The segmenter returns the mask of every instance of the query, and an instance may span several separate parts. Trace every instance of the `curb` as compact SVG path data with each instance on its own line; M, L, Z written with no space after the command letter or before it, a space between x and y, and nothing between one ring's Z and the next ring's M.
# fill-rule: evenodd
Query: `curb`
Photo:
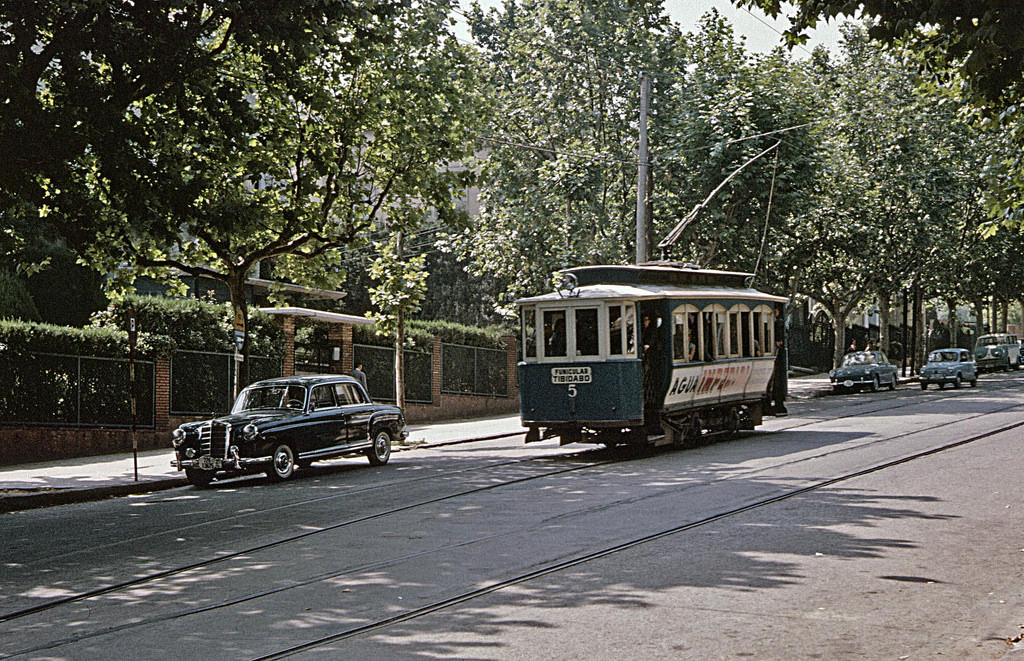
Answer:
M187 480L183 477L150 480L136 483L80 489L59 490L33 494L0 497L0 513L5 513L68 504L101 500L109 498L153 492L188 485Z
M75 503L90 502L112 498L160 491L188 485L188 481L183 477L174 477L148 480L135 483L76 489L58 490L22 495L8 495L0 496L0 514ZM498 434L475 438L416 445L399 446L396 450L401 451L442 447L446 446L501 439L524 434L526 430L519 432Z

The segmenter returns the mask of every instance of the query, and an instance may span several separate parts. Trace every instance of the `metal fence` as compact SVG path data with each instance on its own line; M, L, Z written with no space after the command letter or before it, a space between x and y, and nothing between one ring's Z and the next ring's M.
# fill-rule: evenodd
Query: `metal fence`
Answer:
M449 344L442 344L442 392L451 393L495 396L508 396L508 375L507 354L505 350Z
M172 353L170 365L170 413L181 415L218 414L228 413L233 403L235 371L239 363L235 361L233 354L179 350ZM282 360L274 358L249 356L249 381L253 382L282 375Z
M0 358L0 419L1 423L77 426L128 427L132 424L131 407L131 373L130 360L59 354L36 354L12 356L8 354ZM136 426L155 428L155 364L150 361L135 360Z
M394 377L395 370L394 363L395 349L387 347L354 344L353 349L353 365L363 364L367 379L367 388L371 397L375 400L388 401L396 401ZM432 401L432 381L433 361L431 352L405 350L403 354L405 373L405 397L407 402L428 403Z
M314 344L304 344L296 343L295 348L294 367L296 374L304 373L309 374L324 374L330 372L331 354L332 348L329 346L322 346Z

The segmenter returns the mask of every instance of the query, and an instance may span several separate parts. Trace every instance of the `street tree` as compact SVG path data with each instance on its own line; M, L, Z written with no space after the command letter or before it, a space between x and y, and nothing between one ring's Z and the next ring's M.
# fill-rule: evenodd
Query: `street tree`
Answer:
M403 409L405 405L404 352L405 346L404 336L406 319L419 310L424 298L428 274L425 267L426 257L423 253L409 258L404 253L402 232L398 231L388 240L376 244L377 257L370 268L369 275L375 286L370 289L370 297L377 311L373 316L376 320L377 332L394 338L395 359L394 368L394 380L397 405Z
M491 129L480 144L488 153L482 172L481 211L473 228L453 236L450 242L464 255L471 256L476 274L501 281L506 291L504 305L519 295L547 287L551 272L574 265L627 261L634 253L640 72L669 71L678 34L658 0L624 3L596 3L577 0L507 0L500 11L475 9L468 15L473 36L482 51L497 108Z
M918 2L894 2L887 0L794 0L785 4L778 0L733 0L740 7L758 6L772 16L787 15L791 25L785 36L790 44L806 42L806 31L819 21L858 16L871 20L870 37L893 48L908 48L919 54L923 72L938 85L961 97L976 109L980 125L1004 129L1012 144L1009 152L993 155L986 168L990 222L986 229L990 235L1001 227L1014 229L1024 225L1024 160L1019 156L1024 150L1024 106L1019 102L1024 95L1024 42L1021 38L1021 27L1024 23L1024 3L1001 0L975 0L971 2L947 2L943 0L925 0Z
M113 188L124 182L118 173L138 173L138 178L150 180L148 190L132 190L133 194L146 193L144 205L159 206L180 195L153 150L157 137L150 134L141 110L158 98L170 106L189 97L205 98L224 107L224 114L240 109L241 100L225 82L235 60L258 55L261 66L278 78L313 60L327 47L338 48L347 35L358 35L357 42L388 38L386 26L401 2L362 3L349 0L298 0L284 4L271 0L224 0L213 4L202 0L98 3L85 0L0 3L0 96L0 237L9 244L20 220L36 218L75 206L101 207L111 202L93 190L93 179L102 178ZM61 225L64 220L55 213L50 217ZM359 49L352 49L352 58L360 57Z
M179 81L165 94L151 94L132 101L116 126L128 129L120 149L133 153L135 163L109 162L90 151L77 159L71 190L87 203L73 208L63 194L50 190L54 213L66 221L88 262L117 275L115 282L126 283L139 275L165 275L172 269L225 282L235 308L245 316L244 282L258 262L272 260L275 277L335 289L345 276L336 266L339 249L363 245L376 220L387 216L395 227L422 216L422 207L433 206L440 215L454 213L452 189L464 186L472 171L454 172L442 165L467 156L481 108L473 80L475 65L451 32L446 3L374 3L374 8L348 6L347 21L334 21L328 29L310 30L295 49L312 54L283 66L274 59L275 44L236 40L228 22L217 50L218 67L207 71L202 85Z
M719 190L692 220L670 251L673 258L712 267L757 273L761 286L788 292L789 268L778 262L773 237L783 219L801 212L808 200L803 190L813 182L816 170L811 125L818 118L807 74L780 50L759 58L749 56L727 22L712 11L700 23L696 32L679 41L677 75L668 79L655 105L657 112L652 130L652 159L654 163L655 199L652 225L657 236L663 237L714 191Z

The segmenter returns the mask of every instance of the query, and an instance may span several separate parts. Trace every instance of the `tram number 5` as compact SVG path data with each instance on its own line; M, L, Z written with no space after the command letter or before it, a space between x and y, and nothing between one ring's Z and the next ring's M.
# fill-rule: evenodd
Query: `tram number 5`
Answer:
M577 398L577 391L576 384L568 384L568 396L571 398Z

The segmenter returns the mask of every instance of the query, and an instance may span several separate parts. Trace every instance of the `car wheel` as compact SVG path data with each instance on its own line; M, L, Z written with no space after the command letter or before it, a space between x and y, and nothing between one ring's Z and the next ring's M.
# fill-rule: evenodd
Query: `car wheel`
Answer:
M953 384L953 385L955 389L959 389L961 386L962 382L962 378L960 374L956 374Z
M198 488L208 488L214 478L214 471L204 470L192 468L186 468L185 470L186 478L190 484Z
M390 458L391 450L391 434L385 429L379 429L373 437L373 446L365 452L371 464L377 466L386 464Z
M293 450L286 444L281 444L273 451L271 465L266 472L269 477L276 480L285 480L292 477L296 468L296 462Z
M871 392L877 392L880 388L879 377L875 375L870 385Z
M928 384L927 382L921 382L920 385L922 390L927 390Z
M897 387L898 378L897 377L895 373L894 373L888 386L890 391L895 391Z
M971 387L975 387L977 384L977 377L976 377L972 379L971 378L970 383Z

